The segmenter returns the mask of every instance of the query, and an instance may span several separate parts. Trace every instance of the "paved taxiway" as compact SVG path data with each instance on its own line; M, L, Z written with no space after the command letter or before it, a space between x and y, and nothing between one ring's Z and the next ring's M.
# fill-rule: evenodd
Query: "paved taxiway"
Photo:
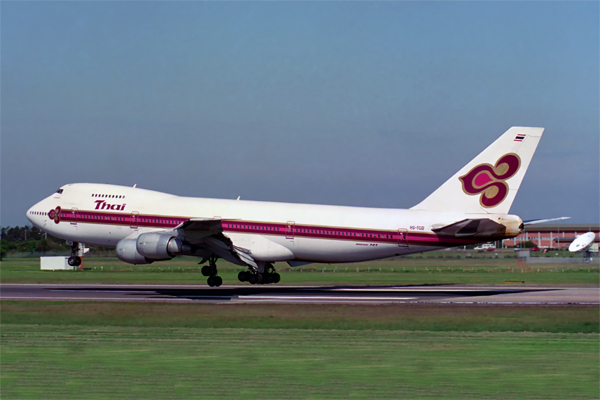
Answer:
M569 305L600 306L600 288L572 287L477 287L455 286L406 286L380 287L364 286L360 287L332 286L309 287L305 286L269 285L262 286L238 285L225 285L218 288L212 288L202 285L132 285L110 284L10 284L0 284L0 300L7 301L109 301L183 303L181 302L226 303L299 303L336 304L459 304L494 305Z

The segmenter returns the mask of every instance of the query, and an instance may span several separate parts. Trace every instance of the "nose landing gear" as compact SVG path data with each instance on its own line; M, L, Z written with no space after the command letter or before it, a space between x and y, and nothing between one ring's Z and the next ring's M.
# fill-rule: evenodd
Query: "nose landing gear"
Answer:
M82 262L82 260L80 256L79 257L80 253L79 243L75 242L74 242L71 247L71 255L68 259L68 264L75 267L80 266Z

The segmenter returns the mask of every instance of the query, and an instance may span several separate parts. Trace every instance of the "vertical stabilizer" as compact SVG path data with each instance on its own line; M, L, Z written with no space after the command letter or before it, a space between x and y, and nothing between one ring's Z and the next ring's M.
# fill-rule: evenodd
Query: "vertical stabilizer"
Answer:
M484 213L508 214L508 213L545 128L523 127L512 127L423 201L411 209L444 212Z

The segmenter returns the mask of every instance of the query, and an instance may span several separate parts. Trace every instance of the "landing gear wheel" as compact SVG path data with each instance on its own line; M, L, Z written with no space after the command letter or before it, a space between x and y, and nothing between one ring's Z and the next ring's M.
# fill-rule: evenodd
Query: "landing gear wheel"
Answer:
M71 266L77 266L81 265L81 258L77 256L70 256L68 260L68 264Z
M207 265L202 267L201 272L203 275L208 277L211 276L216 275L217 271L215 270L217 269L211 266Z
M279 283L280 281L280 274L276 273L272 273L270 278L270 282L273 283Z
M280 282L281 277L275 270L271 263L265 263L264 267L260 266L261 267L255 269L251 269L247 271L243 271L238 273L238 279L242 282L248 281L251 284L265 284L276 283Z
M274 267L272 263L266 263L265 268L265 272L261 274L259 274L259 279L260 283L264 284L277 283L279 282L281 278L279 274L276 272Z
M238 279L240 282L244 282L249 281L249 280L251 273L248 271L240 271L238 275Z
M218 276L210 276L207 280L208 285L212 287L218 287L222 285L222 278Z
M68 264L71 266L76 267L81 265L83 260L79 257L80 251L79 243L75 242L71 244L71 254L68 260Z
M217 276L218 272L216 262L219 258L215 256L208 257L209 265L202 266L201 270L201 274L208 277L207 281L208 285L212 287L216 287L221 286L222 282L223 282L221 277ZM198 264L204 263L208 259L204 259Z

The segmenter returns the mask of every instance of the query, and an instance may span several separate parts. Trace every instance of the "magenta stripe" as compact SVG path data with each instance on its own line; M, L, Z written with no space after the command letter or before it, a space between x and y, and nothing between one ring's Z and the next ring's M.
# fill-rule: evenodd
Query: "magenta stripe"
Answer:
M190 218L180 217L159 216L149 215L137 215L118 213L108 213L88 211L82 211L62 210L60 213L60 220L66 222L81 223L104 224L127 226L148 227L174 227L186 221Z
M402 238L399 231L358 229L334 227L258 222L250 221L222 220L223 232L253 233L291 237L357 241L396 244L401 244L428 246L441 246L448 247L472 244L481 242L480 239L457 238L453 236L445 236L429 233L408 231L403 233L407 238ZM189 217L184 217L114 213L110 213L91 211L84 211L60 210L60 222L100 224L132 227L172 228L190 219Z

